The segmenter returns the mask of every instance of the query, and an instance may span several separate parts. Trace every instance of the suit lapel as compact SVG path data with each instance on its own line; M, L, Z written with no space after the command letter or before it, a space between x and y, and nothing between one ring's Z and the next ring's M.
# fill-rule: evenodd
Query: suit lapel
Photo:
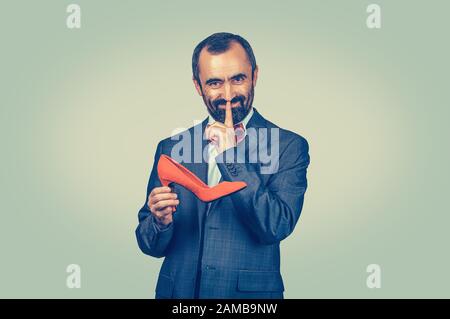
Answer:
M254 109L254 113L253 115L248 122L246 127L248 128L251 127L266 127L267 125L266 121L259 113L255 107Z

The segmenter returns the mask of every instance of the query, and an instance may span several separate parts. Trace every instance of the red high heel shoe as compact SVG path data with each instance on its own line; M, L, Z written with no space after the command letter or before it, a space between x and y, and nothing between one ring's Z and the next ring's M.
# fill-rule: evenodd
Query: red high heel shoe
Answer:
M213 187L207 185L189 170L168 156L163 154L160 157L157 168L158 174L161 182L163 186L167 186L172 182L176 183L188 189L196 195L201 200L205 202L209 202L240 190L248 185L244 182L232 182L224 181Z

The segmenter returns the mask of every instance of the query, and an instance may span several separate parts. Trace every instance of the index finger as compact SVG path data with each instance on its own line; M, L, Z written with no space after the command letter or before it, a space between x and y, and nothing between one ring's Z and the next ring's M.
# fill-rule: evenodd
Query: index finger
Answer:
M161 186L163 187L156 187L151 191L150 195L153 196L157 194L171 192L171 188L166 186Z
M224 122L225 126L230 127L230 128L234 126L233 122L231 106L231 101L227 101L225 113L225 120Z

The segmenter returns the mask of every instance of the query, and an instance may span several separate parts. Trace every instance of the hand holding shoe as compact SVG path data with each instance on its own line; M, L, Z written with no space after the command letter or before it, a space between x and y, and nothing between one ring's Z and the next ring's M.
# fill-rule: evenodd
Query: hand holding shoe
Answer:
M154 188L149 195L147 204L151 212L156 218L158 222L164 225L170 224L173 220L172 214L176 211L175 205L176 207L179 203L179 200L177 198L177 194L172 192L170 187L166 186Z

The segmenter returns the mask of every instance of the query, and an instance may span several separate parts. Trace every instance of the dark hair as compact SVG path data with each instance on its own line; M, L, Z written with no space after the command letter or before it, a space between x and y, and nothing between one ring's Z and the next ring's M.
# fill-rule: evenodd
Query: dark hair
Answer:
M229 49L231 43L236 42L240 44L245 50L250 63L252 67L252 77L254 72L256 68L256 60L252 49L248 41L241 37L241 36L230 33L224 32L216 33L211 35L202 41L195 47L192 58L192 70L194 79L201 85L199 77L199 69L198 65L200 53L202 49L206 47L208 52L215 54L219 54L225 52Z

